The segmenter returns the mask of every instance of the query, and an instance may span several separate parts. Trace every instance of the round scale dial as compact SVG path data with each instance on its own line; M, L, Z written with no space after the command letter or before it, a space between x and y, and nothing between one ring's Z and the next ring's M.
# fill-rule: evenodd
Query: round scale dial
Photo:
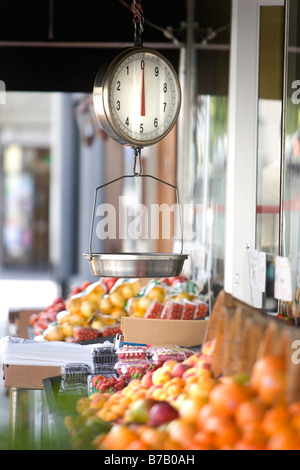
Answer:
M103 78L100 72L96 77L93 95L96 115L102 125L108 134L120 143L135 146L145 146L154 144L164 138L174 126L177 120L181 104L181 93L179 81L176 72L170 62L160 53L150 48L138 47L124 51L113 61Z

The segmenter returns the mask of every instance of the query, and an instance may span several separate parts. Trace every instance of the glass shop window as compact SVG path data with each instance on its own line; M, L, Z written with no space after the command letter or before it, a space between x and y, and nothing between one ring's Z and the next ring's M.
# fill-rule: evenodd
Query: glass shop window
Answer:
M0 107L0 271L26 272L34 270L45 271L49 269L49 206L51 155L50 120L50 95L44 93L6 92L6 103Z
M32 268L46 268L48 263L48 234L50 157L49 148L29 147L12 144L4 147L1 160L2 198L1 224L2 228L2 265L6 267L26 266Z

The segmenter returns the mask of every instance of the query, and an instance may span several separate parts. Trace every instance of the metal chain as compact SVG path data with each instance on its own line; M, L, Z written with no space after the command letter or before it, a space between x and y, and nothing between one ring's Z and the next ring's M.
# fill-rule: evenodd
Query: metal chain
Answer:
M141 1L133 0L132 4L131 5L131 10L134 16L133 18L134 28L134 45L137 46L142 46L142 34L144 30L144 12L143 8L142 3Z

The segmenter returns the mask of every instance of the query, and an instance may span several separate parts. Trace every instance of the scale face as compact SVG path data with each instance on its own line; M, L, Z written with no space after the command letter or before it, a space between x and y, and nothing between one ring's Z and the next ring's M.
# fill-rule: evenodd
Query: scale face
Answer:
M108 135L121 144L136 147L143 147L155 144L166 136L175 125L180 111L181 103L181 89L177 74L171 63L159 52L150 48L139 46L125 50L114 59L107 70L104 76L99 72L96 78L93 91L94 108L97 118Z

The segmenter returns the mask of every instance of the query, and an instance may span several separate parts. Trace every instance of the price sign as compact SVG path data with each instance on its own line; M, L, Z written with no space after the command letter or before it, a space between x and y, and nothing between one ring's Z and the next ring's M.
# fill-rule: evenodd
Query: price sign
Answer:
M265 292L266 284L266 253L264 252L259 252L258 259L258 288L261 292Z
M277 256L275 260L275 277L274 296L276 299L289 302L293 300L292 297L292 284L290 263L288 258L284 257Z
M251 249L249 250L250 270L250 284L253 288L257 289L258 287L258 251L253 249Z

